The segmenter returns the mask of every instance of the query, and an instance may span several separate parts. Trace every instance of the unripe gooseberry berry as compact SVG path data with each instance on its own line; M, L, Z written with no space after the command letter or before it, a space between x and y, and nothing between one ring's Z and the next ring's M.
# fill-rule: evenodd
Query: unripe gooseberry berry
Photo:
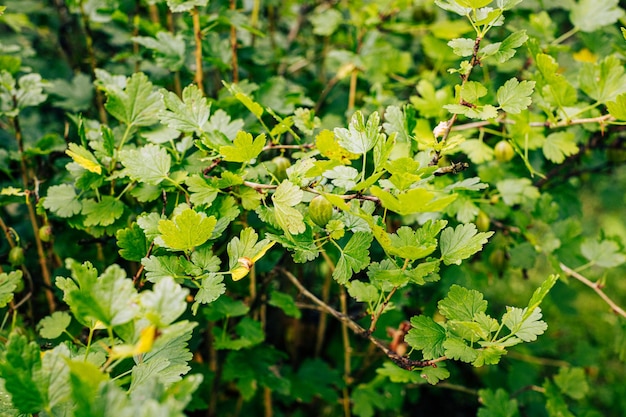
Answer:
M507 263L506 254L504 250L500 248L498 248L491 253L489 257L489 262L496 271L500 274L504 271Z
M279 181L284 181L287 177L287 170L291 165L290 160L285 157L281 155L276 157L272 159L272 161L276 167L273 173Z
M52 227L47 224L42 226L39 230L39 236L40 240L44 242L48 242L51 240L52 236Z
M16 246L12 248L11 249L8 256L8 260L9 262L13 267L17 267L23 265L24 261L25 261L24 250L21 246Z
M488 215L483 211L479 211L479 212L475 222L478 230L481 232L485 232L489 230L490 224L490 219Z
M509 142L505 140L501 140L495 145L494 152L496 160L500 162L507 162L511 160L514 156L515 152L512 146Z
M320 195L314 197L309 204L308 210L309 216L317 225L321 227L325 227L327 223L331 220L333 212L333 206L327 199Z

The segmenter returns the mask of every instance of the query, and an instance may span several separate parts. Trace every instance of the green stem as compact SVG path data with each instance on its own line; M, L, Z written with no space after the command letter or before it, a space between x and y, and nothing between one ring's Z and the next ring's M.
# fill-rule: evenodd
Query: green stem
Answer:
M575 27L563 34L557 38L553 41L551 43L552 46L558 45L577 33L580 29L577 27Z

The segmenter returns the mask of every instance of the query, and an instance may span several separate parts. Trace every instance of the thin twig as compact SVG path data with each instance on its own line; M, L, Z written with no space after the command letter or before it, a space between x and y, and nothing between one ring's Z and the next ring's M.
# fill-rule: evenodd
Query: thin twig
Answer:
M619 306L609 297L606 294L601 288L601 286L597 282L593 282L588 279L576 271L570 268L562 263L560 263L561 269L568 275L576 279L595 291L611 308L614 312L626 318L626 312Z
M437 363L449 359L444 356L430 360L412 360L406 357L401 356L391 350L382 342L367 332L368 331L344 314L325 303L305 288L299 280L291 273L284 268L278 267L277 270L287 278L294 285L295 285L302 294L338 320L343 323L356 334L366 338L377 347L398 366L404 369L411 370L415 368L422 368L430 366L436 366Z
M325 251L318 245L318 247L322 256L329 267L329 270L324 279L324 283L322 289L322 299L324 303L328 303L330 295L330 290L332 279L332 274L335 268L335 264ZM322 309L319 317L315 350L315 356L318 357L321 353L324 342L326 331L328 314Z
M351 372L351 368L352 346L351 346L347 323L342 320L341 325L342 340L344 351L344 376L343 376L345 384L342 391L343 399L344 417L351 417L350 398L349 387L352 381ZM340 286L340 300L341 314L345 317L347 317L347 296L345 286Z
M376 313L372 315L372 318L370 326L368 330L369 334L371 334L375 331L378 320L384 311L387 307L393 295L394 295L398 288L397 286L394 286L381 305Z

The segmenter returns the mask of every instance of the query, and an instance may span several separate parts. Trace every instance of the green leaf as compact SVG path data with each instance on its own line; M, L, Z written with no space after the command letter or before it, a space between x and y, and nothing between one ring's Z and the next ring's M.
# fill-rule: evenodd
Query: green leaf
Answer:
M376 372L378 374L387 377L390 381L394 383L407 384L411 383L414 384L419 384L423 382L422 377L416 372L411 371L403 369L391 362L385 362L382 367L377 369Z
M473 9L477 9L482 8L488 5L493 1L491 0L455 0L456 3L463 7L471 8Z
M371 233L361 232L356 232L350 239L346 245L341 251L340 257L332 276L339 284L344 285L349 281L353 274L362 270L370 264L369 250L373 237Z
M121 217L124 211L125 207L124 203L111 196L102 196L101 200L97 201L93 199L88 199L83 201L82 209L82 213L85 217L83 223L86 227L93 226L108 226L112 224Z
M557 62L552 56L545 54L537 54L536 58L536 64L540 74L543 78L544 82L541 89L541 93L550 104L559 107L574 105L577 101L577 91L562 75Z
M437 196L437 194L423 188L414 188L402 193L394 195L376 186L371 186L370 191L374 196L378 197L385 208L402 215L429 212L436 212L441 211L457 198L457 194L443 195Z
M155 379L166 386L181 380L183 375L187 374L190 369L188 363L193 356L188 347L188 342L197 323L183 320L164 328L159 329L160 335L155 339L151 350L136 358L136 363L132 371L129 391L141 392L139 388L145 384L153 390Z
M618 21L624 14L624 11L618 6L619 0L581 0L573 4L570 13L570 19L575 26L584 32L592 32L605 26L611 25Z
M328 170L323 173L323 177L331 179L332 184L336 187L342 188L347 191L352 190L356 185L359 179L360 172L352 167L340 165Z
M158 224L158 229L161 234L161 239L164 245L170 249L188 251L206 242L211 236L218 220L213 216L207 217L203 212L197 212L190 208L186 208L169 220L160 220Z
M232 162L236 162L247 163L256 158L261 152L265 146L266 142L265 134L260 134L253 140L251 134L240 130L233 142L234 146L224 146L220 147L220 153L224 156L224 160Z
M407 107L392 106L387 107L385 110L384 117L385 121L383 124L383 128L386 133L390 135L396 133L399 143L410 143L411 139L409 135L407 124L408 123L406 111Z
M5 348L0 357L0 378L4 379L5 383L5 389L11 394L13 406L19 410L22 414L34 414L42 411L45 403L44 393L40 389L40 385L36 382L37 375L41 369L41 353L38 345L33 342L28 342L25 336L11 333L7 342Z
M203 178L197 174L187 178L185 182L190 193L190 202L195 205L203 205L210 206L217 196L219 191L215 186L209 183Z
M590 389L584 369L576 367L572 368L561 367L557 375L554 376L554 381L562 393L563 393L576 400L581 400L588 394Z
M332 8L328 8L312 15L309 20L313 26L313 34L320 36L331 36L336 30L344 21L342 14L337 10Z
M519 416L517 400L510 398L508 393L500 388L495 391L488 389L479 390L479 397L482 405L477 414L477 417L515 417Z
M250 308L240 300L234 300L227 295L223 295L203 309L204 314L208 320L215 321L225 318L243 316L249 312Z
M463 57L472 56L474 51L475 43L476 43L474 39L466 38L457 38L449 41L447 45L453 48L453 53L459 56Z
M314 397L320 397L324 402L333 403L338 400L337 388L342 387L344 383L340 374L336 369L332 369L326 361L318 358L312 359L307 357L290 380L291 384L291 395L300 402L306 403L310 403Z
M586 239L581 245L581 253L590 263L605 268L614 268L626 262L626 256L621 252L617 243L611 240L595 241L597 240Z
M89 75L79 72L69 82L64 79L58 79L53 81L51 85L47 86L46 91L51 94L60 98L53 101L55 106L74 113L87 110L92 104L94 92L93 85Z
M292 296L286 293L281 292L277 291L272 291L270 294L270 298L268 304L281 309L287 316L292 317L296 319L300 319L302 314L300 310L297 306Z
M409 330L404 340L410 346L415 349L421 350L423 355L424 359L434 359L443 356L444 352L443 343L446 339L446 332L444 328L429 317L423 316L413 316L410 321L413 328Z
M422 369L420 373L420 377L426 380L430 385L436 385L440 381L446 379L450 376L450 372L446 369L444 365L439 364L438 366L430 366Z
M487 307L487 301L483 300L483 295L479 292L475 290L469 290L460 286L455 284L450 289L447 296L437 304L442 315L450 320L469 321L473 321L476 315L485 312Z
M357 280L353 280L347 283L348 292L352 298L360 302L373 303L377 302L379 298L379 291L374 285Z
M94 155L88 150L82 146L73 143L68 144L68 150L66 150L66 154L72 158L74 162L75 162L85 169L89 171L97 174L101 174L102 170L100 164Z
M22 270L17 270L6 273L0 273L0 308L4 308L14 297L14 293L19 284L22 280Z
M235 96L249 111L259 119L263 114L263 107L259 104L251 99L249 96L242 92L236 92Z
M119 253L122 258L131 261L139 262L148 253L148 246L146 238L142 229L137 223L133 223L130 228L120 229L116 232L116 239L118 247L120 248Z
M460 92L462 98L466 101L470 103L477 103L479 98L485 96L488 92L487 88L480 83L473 81L469 81L462 85Z
M157 327L162 328L169 325L179 318L185 311L187 307L186 298L189 293L188 289L182 287L175 282L173 278L168 277L160 280L154 285L151 291L143 291L140 295L140 302L144 312L153 324L157 325Z
M433 223L428 223L431 225L438 225L434 228L424 227L415 231L413 231L410 227L404 226L398 229L396 233L390 235L391 244L391 248L388 250L390 254L402 257L413 261L430 255L437 247L437 241L434 236L446 226L446 221L438 221Z
M206 6L209 0L167 0L167 4L172 13L178 13L187 12L191 10L195 7L202 8Z
M285 356L283 353L267 345L263 344L252 348L240 351L230 352L224 364L222 377L225 382L234 381L237 388L240 392L243 399L248 402L252 398L259 387L266 387L281 395L287 395L289 392L289 381L282 377L277 370L276 364L280 362Z
M60 217L67 218L78 214L82 209L82 205L73 186L69 184L62 184L49 187L46 197L43 201L43 207L51 211Z
M181 69L185 62L186 50L185 38L179 34L175 35L167 31L161 31L155 34L155 38L138 36L133 36L131 40L153 51L153 55L158 66L167 68L172 71L177 71Z
M447 265L454 264L459 265L463 259L466 259L482 249L482 247L493 234L494 232L478 232L475 225L471 224L461 224L454 228L448 227L441 233L440 240L440 248L443 262Z
M459 149L468 156L472 163L479 164L490 161L494 159L494 150L489 145L485 144L482 140L476 139L470 139L465 141L459 145Z
M137 297L137 292L133 285L132 280L127 278L125 272L116 264L111 265L94 281L93 276L96 272L89 263L79 264L75 261L67 260L67 268L71 270L74 278L78 285L64 287L64 298L77 320L89 327L93 327L95 321L100 321L106 326L110 327L120 325L130 321L138 314ZM63 285L65 281L57 279L57 286Z
M182 99L172 92L164 92L163 96L165 107L159 114L159 118L162 123L173 129L183 132L190 133L195 132L198 136L203 132L210 116L210 105L207 100L201 93L196 85L193 84L186 87L182 93Z
M438 90L435 89L432 83L422 78L418 83L416 89L419 95L410 97L410 101L423 117L434 117L442 119L446 113L442 106L450 103L452 100L452 90L448 85ZM428 130L431 131L430 127ZM415 133L415 131L410 133Z
M531 103L531 96L534 90L535 82L533 81L522 81L521 83L515 78L511 78L501 87L497 90L497 100L501 109L508 113L517 114L526 109Z
M477 351L477 358L471 363L475 367L481 367L487 365L497 365L500 361L502 357L508 353L502 346L487 346Z
M195 315L200 304L207 304L212 303L219 298L223 294L226 292L226 287L223 281L223 275L211 274L201 280L201 287L194 297L195 302L192 306L192 311Z
M334 132L341 147L354 154L361 155L366 153L374 147L377 142L383 139L384 134L380 133L380 118L377 112L373 112L368 118L366 123L364 116L361 111L356 111L352 117L348 128L335 128Z
M549 379L545 379L543 386L544 391L544 395L546 398L546 405L545 407L547 412L550 417L554 416L557 417L576 417L570 411L567 403L557 388Z
M270 242L269 239L258 240L258 235L254 229L250 227L247 227L241 231L239 237L235 236L227 245L227 252L229 256L229 269L232 270L239 264L239 258L245 257L251 260L257 258L261 253L265 254L266 248Z
M570 156L579 152L579 148L575 141L575 137L573 133L569 132L555 132L547 136L543 146L543 152L547 159L559 164L563 162L566 156Z
M120 151L120 160L124 167L123 173L131 178L131 180L146 183L152 185L157 185L168 178L169 171L171 166L171 158L166 149L154 144L150 144L137 149L125 150Z
M507 61L514 56L516 52L516 48L518 48L522 45L528 40L528 36L525 30L521 30L515 32L508 36L505 40L501 42L497 51L492 55L497 62L501 64Z
M476 350L468 346L462 338L454 336L450 336L445 340L443 344L444 352L446 356L452 359L459 360L466 363L471 363L477 358L478 354Z
M96 409L92 401L98 394L98 386L108 380L107 375L102 372L97 366L89 362L81 360L68 360L67 364L70 371L70 376L69 380L73 399L74 397L76 403L74 413L75 417L90 417L96 415Z
M145 74L139 72L133 74L127 81L126 86L123 90L115 87L104 88L108 98L105 106L109 113L121 122L133 126L147 126L156 122L158 113L163 107L161 95L157 92L153 90L153 85Z
M537 307L529 313L528 308L522 309L513 307L509 307L502 319L502 323L511 330L511 334L526 342L536 341L538 335L543 334L547 328L547 324L541 320L542 315L540 307Z
M610 101L606 103L609 113L614 117L619 120L626 121L626 94L619 94L615 99L615 101Z
M265 338L265 333L264 333L260 322L254 320L248 317L244 317L235 327L235 333L240 337L232 339L229 335L224 333L221 328L214 328L214 348L218 350L228 349L229 350L238 350L251 347L263 342Z
M529 201L534 201L538 199L540 195L539 191L528 178L520 178L518 179L509 179L500 181L496 183L496 186L501 195L503 200L506 205L512 206L516 204L523 204Z
M67 328L71 322L71 316L67 312L63 312L57 311L46 317L40 321L39 326L39 333L41 337L48 339L55 339L59 337Z
M551 275L544 281L540 287L536 289L528 303L527 311L534 311L534 309L538 307L548 293L558 280L558 275Z
M600 103L615 100L618 95L626 92L626 77L623 64L618 57L614 55L610 55L597 64L585 63L579 73L580 88L590 97Z
M42 92L45 84L40 74L34 73L22 75L18 81L18 89L14 93L16 109L21 110L27 107L36 106L46 101L47 95Z
M298 234L303 233L306 229L304 222L302 213L293 207L302 201L304 192L297 186L285 179L277 188L275 192L271 197L274 204L274 213L278 224L286 233L293 234Z
M167 278L172 278L180 282L183 279L187 278L183 267L178 256L157 256L151 255L150 257L141 259L141 262L146 272L146 279L151 282L157 282L162 279Z
M461 6L456 0L435 0L435 4L441 8L445 10L450 11L456 13L461 16L467 16L471 12L471 8Z

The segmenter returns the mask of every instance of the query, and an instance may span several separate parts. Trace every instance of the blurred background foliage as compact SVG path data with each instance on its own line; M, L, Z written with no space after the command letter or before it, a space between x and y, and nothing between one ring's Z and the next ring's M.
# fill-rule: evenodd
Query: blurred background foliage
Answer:
M476 175L491 186L481 195L458 200L448 214L460 222L476 221L480 228L497 232L483 250L469 262L441 270L441 284L400 292L394 300L397 309L382 317L377 336L387 339L386 331L417 313L436 315L436 304L454 283L478 290L490 301L492 311L504 311L506 305L522 305L549 273L560 272L562 279L542 305L548 331L536 342L514 349L495 367L475 368L462 364L450 364L451 379L438 385L392 382L376 370L381 358L371 353L365 340L354 339L352 398L354 415L474 415L480 406L478 390L504 388L517 402L520 411L484 412L480 416L625 416L626 324L595 292L561 271L560 262L599 283L618 305L626 305L624 246L626 239L626 134L622 123L567 124L571 120L607 115L606 102L591 107L579 75L585 65L594 65L611 55L624 67L626 44L619 27L625 25L622 1L524 0L507 14L505 24L490 31L487 43L494 43L524 29L530 38L506 64L486 60L472 77L490 88L488 100L508 78L537 79L536 55L539 51L555 57L559 72L576 93L564 112L547 110L541 92L536 92L531 110L514 117L517 126L506 131L501 123L486 123L474 128L464 119L458 122L467 138L480 139L482 147L463 147L448 160L469 162L468 177ZM197 81L196 47L202 48L202 86L214 109L224 109L231 117L243 119L247 131L258 134L263 127L224 87L222 81L237 82L240 89L285 118L300 107L314 109L321 128L343 127L355 110L383 112L388 105L406 106L415 131L430 130L450 116L444 105L452 103L460 75L447 71L461 60L446 43L455 38L473 36L473 27L460 16L444 11L431 0L337 1L267 0L225 1L9 0L0 21L0 68L15 76L38 73L44 81L45 100L20 112L25 160L37 181L29 185L43 197L48 186L65 181L66 144L76 142L78 114L89 127L107 122L102 92L93 87L99 69L124 77L138 71L147 73L152 83L180 94L183 87ZM280 309L269 309L266 343L244 351L223 353L219 387L212 384L214 374L200 361L193 362L193 370L206 376L192 403L190 415L204 415L208 409L219 415L259 415L265 397L259 389L244 401L233 383L242 377L275 391L273 415L340 415L343 362L339 323L329 322L327 346L317 353L310 341L315 339L318 312L304 309L298 319L286 316ZM53 229L54 239L43 246L54 276L64 274L62 259L90 260L100 270L114 262L122 263L114 237L75 229L39 209L39 216ZM1 197L3 223L18 235L37 289L22 320L25 331L33 333L37 322L48 313L33 232L22 196L5 192ZM7 117L0 120L0 188L21 187L19 149ZM542 145L553 131L570 134L576 149L551 159ZM315 292L321 291L325 265L312 263L297 266L300 275L318 277L308 283ZM504 137L516 148L512 158L502 158L494 148ZM10 270L10 243L0 239L0 258L4 271ZM244 298L247 283L228 284L231 298ZM585 6L590 20L599 19L597 26L586 27L575 14ZM192 351L206 349L204 336L198 333L191 342ZM563 129L530 129L529 123L563 125ZM271 269L276 260L260 260L257 273ZM264 375L280 363L281 381ZM519 190L496 185L507 179L518 181ZM415 223L419 218L397 218L398 225ZM251 369L251 377L238 375L237 367ZM290 390L281 389L282 380L291 382ZM357 315L361 307L354 301L352 308ZM574 381L569 391L561 386Z

